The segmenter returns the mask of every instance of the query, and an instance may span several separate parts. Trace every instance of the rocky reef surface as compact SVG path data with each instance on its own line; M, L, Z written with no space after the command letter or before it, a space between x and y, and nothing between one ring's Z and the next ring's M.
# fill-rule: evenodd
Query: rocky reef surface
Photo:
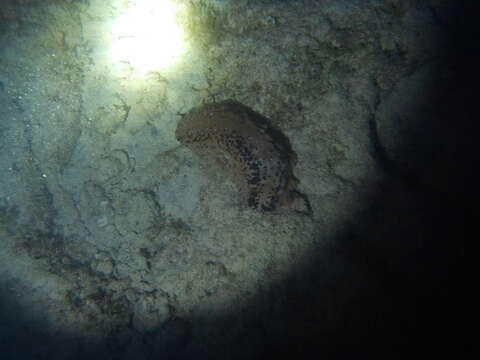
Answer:
M170 68L139 74L132 63L109 57L115 21L140 1L68 0L3 0L0 9L0 351L2 358L229 359L264 358L283 353L299 359L311 352L328 357L413 348L416 344L429 351L439 344L459 350L463 343L443 327L459 329L467 304L456 306L455 295L461 291L465 249L460 240L470 218L462 201L478 199L472 176L476 150L474 119L478 79L478 32L467 15L476 13L457 2L442 0L170 0L177 10L176 21L184 31L185 51ZM244 105L250 130L241 130L241 137L263 145L253 156L272 162L262 175L268 183L260 189L250 166L232 167L246 176L242 180L189 150L204 151L207 143L187 141L181 129L187 113L206 104L224 104L228 99ZM294 203L295 211L257 211L280 206L282 196L294 190L308 198L308 211ZM269 125L259 131L254 118L269 118ZM279 142L266 135L273 128L285 137ZM236 114L228 122L229 132L239 124ZM151 38L152 48L166 46L158 38ZM433 335L435 345L424 338L426 333Z

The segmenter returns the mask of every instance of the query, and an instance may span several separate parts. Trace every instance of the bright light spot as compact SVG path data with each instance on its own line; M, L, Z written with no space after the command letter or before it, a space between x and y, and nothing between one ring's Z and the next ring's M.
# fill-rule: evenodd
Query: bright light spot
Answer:
M114 62L127 62L135 71L144 72L164 69L175 62L184 49L183 32L175 20L175 10L170 0L137 0L130 5L123 14L116 19L112 27L112 33L113 37L110 49L110 56Z

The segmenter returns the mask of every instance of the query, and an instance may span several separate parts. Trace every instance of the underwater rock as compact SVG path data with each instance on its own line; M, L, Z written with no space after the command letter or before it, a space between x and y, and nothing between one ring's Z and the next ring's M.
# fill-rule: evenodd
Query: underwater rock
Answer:
M180 119L176 132L176 139L198 155L211 154L221 154L225 155L234 172L233 180L239 191L246 199L249 206L257 210L266 211L276 210L277 205L287 205L296 197L306 197L296 190L297 180L293 174L293 168L296 162L296 155L292 149L288 138L278 129L271 125L268 119L241 103L231 100L202 105L192 109Z

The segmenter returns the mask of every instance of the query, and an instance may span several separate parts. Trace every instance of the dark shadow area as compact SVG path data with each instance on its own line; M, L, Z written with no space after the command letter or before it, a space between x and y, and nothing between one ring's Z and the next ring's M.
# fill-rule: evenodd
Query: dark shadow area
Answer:
M383 151L381 143L376 139L376 155L386 174L386 182L376 185L361 217L352 220L343 231L343 235L329 249L322 248L284 282L262 296L248 309L215 319L182 319L174 317L155 333L137 334L135 338L122 338L123 329L113 329L102 344L94 344L67 334L50 334L45 324L33 322L8 294L8 284L0 284L0 359L268 359L281 358L304 359L370 358L376 354L389 357L425 355L432 359L437 355L453 355L459 359L465 358L473 346L472 334L468 332L468 326L473 320L474 254L470 245L477 239L476 206L480 201L478 182L475 173L479 158L477 146L479 108L478 91L480 80L480 28L477 21L478 7L475 1L451 1L456 21L444 25L451 37L445 39L444 59L453 72L444 88L438 90L438 94L424 94L438 102L438 132L430 136L454 137L451 159L443 164L437 160L422 164L434 173L444 173L441 187L417 181L414 171L398 168ZM325 259L338 263L333 274L325 264ZM272 313L278 316L274 321L268 318ZM343 264L348 264L344 271L338 270Z

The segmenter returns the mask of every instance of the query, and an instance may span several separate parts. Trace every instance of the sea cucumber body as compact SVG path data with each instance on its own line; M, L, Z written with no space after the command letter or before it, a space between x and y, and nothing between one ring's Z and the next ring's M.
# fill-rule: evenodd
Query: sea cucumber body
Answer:
M231 100L205 105L194 108L181 118L176 130L176 138L183 144L199 155L207 153L220 153L226 156L231 163L235 173L233 179L237 187L246 197L249 206L255 209L265 211L274 210L278 204L288 203L297 183L292 171L296 158L288 140L278 129L274 128L266 118L244 105Z

